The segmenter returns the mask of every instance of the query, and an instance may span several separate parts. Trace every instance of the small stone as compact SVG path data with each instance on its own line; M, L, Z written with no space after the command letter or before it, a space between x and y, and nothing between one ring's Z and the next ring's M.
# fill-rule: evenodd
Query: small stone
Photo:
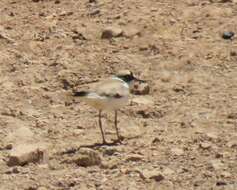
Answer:
M12 167L14 168L11 168L4 173L8 174L15 174L20 173L19 169L16 167Z
M214 133L206 133L206 136L211 140L217 139L219 137Z
M160 75L160 77L161 81L167 83L171 81L172 75L171 73L167 71L163 71Z
M118 161L116 160L109 160L111 161L103 162L102 162L101 166L103 167L101 168L108 169L116 169L118 166Z
M220 152L218 152L215 154L215 158L223 158L224 157L224 153Z
M216 186L220 186L227 185L227 183L223 181L217 181L216 184Z
M142 179L146 180L149 179L153 179L158 182L163 180L164 178L164 176L160 173L161 172L155 169L147 170L149 169L145 169L143 170L139 170L137 171Z
M172 154L176 155L177 156L181 156L185 153L184 152L182 149L178 148L175 148L171 149Z
M59 16L68 16L73 15L73 12L71 11L61 11L63 12L59 13Z
M227 172L228 171L224 171L221 173L221 177L223 177L227 178L231 177L231 173Z
M31 185L25 188L23 189L26 190L38 190L38 189L37 185Z
M204 149L209 149L212 145L210 143L206 142L202 143L201 142L200 147Z
M228 114L227 118L230 119L237 119L237 113L236 112Z
M114 37L117 37L122 36L123 30L121 28L115 27L109 27L105 28L102 32L101 38L104 39L110 39Z
M187 173L189 170L185 167L180 167L179 170L178 168L176 172L180 174L183 173Z
M176 85L173 87L173 91L177 93L184 93L185 91L185 87L183 86Z
M40 15L38 16L45 17L46 16L44 12L42 12L38 14Z
M143 156L139 154L131 154L133 155L129 155L126 159L126 161L138 162L139 161L143 160Z
M153 12L157 12L159 10L155 7L152 7L151 10Z
M237 147L237 140L232 140L228 142L227 145L230 149L231 148Z
M237 56L237 52L235 51L231 51L230 54L230 56Z
M224 164L219 160L211 160L210 163L212 168L216 170L222 169L224 166Z
M162 140L162 139L158 137L156 137L152 140L151 144L158 144L163 141Z
M93 10L88 14L92 16L100 14L100 9L95 9Z
M131 38L135 36L139 36L140 35L140 31L135 28L126 28L128 29L124 29L123 36L128 37L126 38Z
M123 16L120 14L116 14L118 15L115 15L111 18L115 19L119 19Z
M163 113L155 111L154 109L150 109L152 108L147 106L142 105L144 106L139 106L136 112L136 114L140 115L144 118L155 118L153 117L157 118L161 118L163 114Z
M149 83L143 82L135 82L131 85L130 89L131 93L137 95L145 95L149 94L150 90L150 88L148 84Z
M197 126L194 130L194 133L197 134L201 134L205 133L204 129Z
M85 35L82 33L78 32L74 32L74 34L72 36L73 41L76 42L78 40L84 41L87 40L87 36L86 38Z
M9 150L11 150L13 147L13 145L11 144L7 144L4 149Z
M164 178L165 177L161 174L157 174L152 176L151 175L150 179L153 179L158 182L163 180Z
M145 44L146 45L142 44L144 45L140 45L139 50L141 51L145 51L149 49L149 45Z
M103 152L104 155L109 155L110 156L114 154L116 152L118 152L116 148L110 147L106 147Z
M12 149L10 155L9 154L9 159L7 163L9 166L13 166L18 165L22 166L29 163L33 162L34 163L41 163L46 160L47 157L46 153L46 149L44 145L34 144L21 144Z
M87 148L83 148L79 150L79 154L77 158L75 159L74 160L74 161L78 166L87 167L95 165L100 165L101 163L101 158L98 152L95 151Z
M172 169L169 168L165 168L162 173L164 176L169 176L175 173Z
M231 31L229 32L225 32L222 34L222 38L225 39L232 39L234 37L235 33Z

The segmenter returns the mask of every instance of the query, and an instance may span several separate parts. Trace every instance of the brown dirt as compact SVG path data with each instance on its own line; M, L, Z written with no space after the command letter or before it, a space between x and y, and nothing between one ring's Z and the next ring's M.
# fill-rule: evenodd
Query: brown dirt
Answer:
M149 189L175 190L206 189L215 189L237 190L237 45L236 36L232 41L222 39L221 34L225 31L233 31L237 33L237 1L209 0L122 0L118 1L106 0L77 0L0 0L0 105L0 189L8 190L25 189L29 190L38 189L118 189L122 190ZM77 163L80 158L80 147L101 142L100 132L97 124L96 111L70 96L71 89L111 75L120 69L129 69L142 78L148 80L151 88L149 101L140 99L129 105L119 114L119 128L125 139L122 145L104 146L92 146L88 149L101 158L101 162L96 162L91 166L86 167ZM22 166L10 167L6 165L11 146L22 143L47 143L49 159L46 165L32 163ZM110 39L101 39L102 30L110 25L123 29L123 35ZM108 113L103 117L107 140L115 138L112 113ZM34 134L14 134L21 127L27 127Z

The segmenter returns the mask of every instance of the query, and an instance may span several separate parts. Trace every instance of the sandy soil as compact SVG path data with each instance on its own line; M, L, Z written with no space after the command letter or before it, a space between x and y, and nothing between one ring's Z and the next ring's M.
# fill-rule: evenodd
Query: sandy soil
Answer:
M237 32L237 4L236 0L123 0L116 1L108 0L0 0L0 6L0 160L0 190L43 190L47 189L64 190L68 189L113 190L159 189L164 190L218 189L237 190L237 45L236 36L231 40L223 40L222 33L226 31ZM102 141L97 122L97 111L69 95L72 90L109 76L121 69L130 69L138 76L148 81L151 89L148 96L134 96L130 104L119 112L119 128L125 139L122 144L107 146L95 146ZM44 144L47 148L48 160L43 163L31 163L21 166L8 166L7 163L13 147L22 144ZM107 139L111 141L116 135L113 125L113 113L104 113L103 118ZM120 36L109 39L101 39L102 32L108 25L124 31ZM78 162L83 154L87 155L86 159L93 157L94 161L86 166Z

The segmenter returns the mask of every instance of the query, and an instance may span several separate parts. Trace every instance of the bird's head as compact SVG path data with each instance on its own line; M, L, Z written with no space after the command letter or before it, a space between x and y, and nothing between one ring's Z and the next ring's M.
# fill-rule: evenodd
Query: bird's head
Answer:
M134 81L142 82L146 82L143 80L141 80L135 77L131 71L127 70L123 70L119 71L116 75L116 77L120 79L129 84L130 83Z

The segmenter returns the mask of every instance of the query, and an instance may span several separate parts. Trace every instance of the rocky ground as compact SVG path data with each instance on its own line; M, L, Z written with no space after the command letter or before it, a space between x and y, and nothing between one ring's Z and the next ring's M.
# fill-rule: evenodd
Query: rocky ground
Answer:
M115 0L0 0L0 7L0 165L0 190L65 190L69 189L110 190L135 190L139 189L186 190L196 189L201 190L237 190L237 38L228 32L237 33L237 0ZM119 112L119 126L121 134L125 137L123 143L109 146L99 146L101 137L97 121L97 111L71 96L72 89L81 87L110 76L121 69L128 69L149 82L150 90L148 95L134 95L129 105ZM111 141L117 136L113 127L113 113L104 113L103 120L107 139ZM225 31L227 35L222 38Z

